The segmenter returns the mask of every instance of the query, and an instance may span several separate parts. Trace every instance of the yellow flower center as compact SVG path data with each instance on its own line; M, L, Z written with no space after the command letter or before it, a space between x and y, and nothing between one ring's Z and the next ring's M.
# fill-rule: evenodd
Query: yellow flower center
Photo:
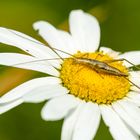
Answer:
M115 101L121 99L126 96L130 88L130 84L126 77L118 75L118 76L111 74L110 74L109 70L104 71L104 72L99 70L101 69L98 67L98 62L96 66L94 66L84 63L80 62L73 58L87 58L88 60L92 59L107 64L113 68L114 68L127 75L128 74L128 70L123 64L123 62L119 61L112 62L110 61L114 59L113 58L106 54L102 52L88 53L83 53L79 52L73 56L76 56L74 57L68 58L64 60L60 73L60 77L62 80L63 85L69 89L70 90L70 94L72 94L77 97L86 101L90 101L95 102L99 104L110 104Z

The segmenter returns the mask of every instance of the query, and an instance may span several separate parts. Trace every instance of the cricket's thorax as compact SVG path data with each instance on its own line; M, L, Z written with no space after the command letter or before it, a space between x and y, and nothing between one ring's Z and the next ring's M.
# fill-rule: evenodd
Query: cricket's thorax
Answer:
M99 104L110 104L115 101L121 99L126 96L130 88L130 84L128 80L127 81L126 76L128 76L128 70L123 64L123 62L117 61L111 63L107 63L107 62L111 62L112 58L108 55L103 53L104 52L86 53L82 53L78 52L78 53L74 55L76 57L65 59L64 61L61 68L60 77L62 80L63 85L69 89L70 90L70 94L72 94L86 101L90 101L95 102Z

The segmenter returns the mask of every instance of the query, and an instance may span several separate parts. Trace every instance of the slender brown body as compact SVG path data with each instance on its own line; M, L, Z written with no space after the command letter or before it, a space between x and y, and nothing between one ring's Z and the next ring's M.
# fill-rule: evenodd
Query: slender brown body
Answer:
M90 67L96 71L98 72L102 72L107 73L112 75L121 76L127 77L129 75L122 72L118 69L112 66L111 66L104 62L93 59L83 58L75 58L73 59L77 62L75 63L79 63L84 64Z

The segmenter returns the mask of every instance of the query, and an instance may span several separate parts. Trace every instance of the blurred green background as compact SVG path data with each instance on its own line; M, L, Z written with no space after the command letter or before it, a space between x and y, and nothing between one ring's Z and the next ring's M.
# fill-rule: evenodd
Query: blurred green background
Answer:
M100 22L102 34L101 35L101 45L109 47L121 52L140 49L140 26L140 1L138 0L87 0L23 0L0 0L0 26L8 27L25 33L34 37L41 40L41 38L37 36L36 32L32 29L32 25L34 21L41 20L46 20L50 22L54 25L58 27L63 29L68 30L68 26L67 22L69 13L72 9L82 9L96 16ZM39 104L23 104L8 112L0 116L0 140L60 140L62 121L52 122L46 122L41 119L40 115L40 111L44 103ZM34 77L39 77L44 75L36 72L5 67L4 69L1 69L0 80L0 93L1 95L12 88L21 83L25 81ZM99 129L97 134L95 140L112 140L112 138L108 131L108 129L102 122ZM0 52L22 52L15 48L1 44L0 45Z

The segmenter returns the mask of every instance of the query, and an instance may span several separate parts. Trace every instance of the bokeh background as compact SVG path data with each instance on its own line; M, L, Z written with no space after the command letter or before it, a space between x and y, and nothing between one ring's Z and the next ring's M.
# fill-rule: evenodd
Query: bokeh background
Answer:
M138 0L76 0L0 0L0 26L11 28L25 33L34 37L40 40L42 40L32 28L33 23L38 20L46 20L50 22L57 27L63 29L68 30L68 21L67 23L69 12L73 9L82 9L96 16L100 23L102 32L101 39L101 45L109 47L122 52L133 50L140 50L140 1ZM61 128L63 121L50 122L46 122L42 120L40 115L40 111L44 103L36 104L26 104L21 105L6 113L0 116L0 140L60 140ZM12 88L24 82L35 77L40 77L44 75L41 73L1 66L3 67L0 70L0 96ZM102 121L97 134L95 140L113 140L107 128ZM0 44L0 52L19 52L23 53L22 51L12 47Z

